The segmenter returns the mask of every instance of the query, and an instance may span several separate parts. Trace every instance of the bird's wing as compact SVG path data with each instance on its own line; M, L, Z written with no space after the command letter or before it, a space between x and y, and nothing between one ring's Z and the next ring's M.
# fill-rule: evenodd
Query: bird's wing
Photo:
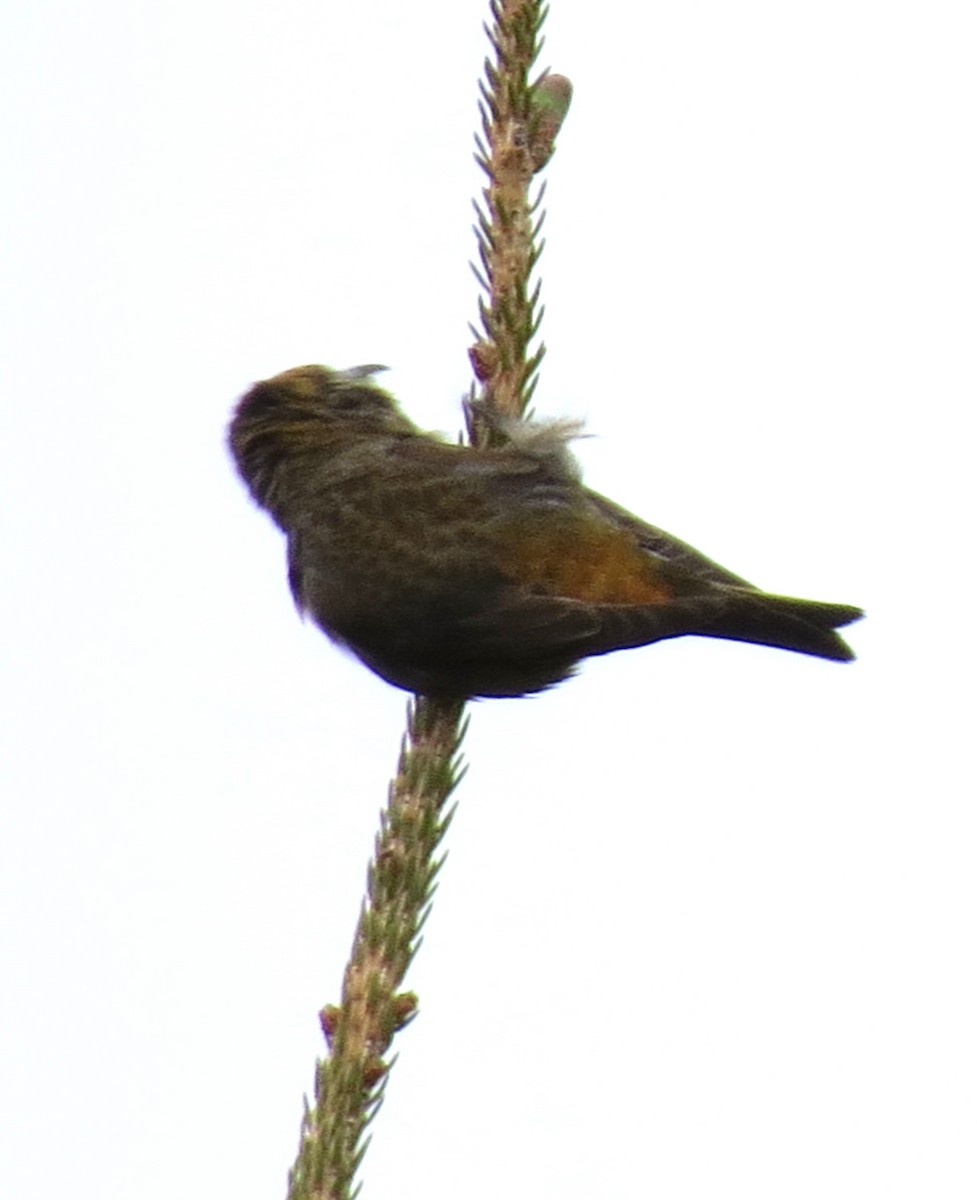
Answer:
M600 494L586 489L556 461L515 448L480 451L421 438L405 439L391 471L441 471L438 489L451 498L451 504L493 528L489 541L499 549L499 567L511 581L521 583L535 594L609 604L666 603L678 593L700 592L716 585L754 590L754 586L674 536L642 520Z
M477 486L481 498L491 498L493 494L503 503L514 500L534 507L544 505L552 510L565 507L578 513L588 509L591 514L599 517L609 543L626 534L629 541L636 542L643 551L703 582L756 590L754 585L710 559L690 545L641 519L603 496L582 486L559 456L526 452L520 448L479 451L466 447L450 447L417 438L410 444L419 466L429 454L432 464L447 450L458 452L453 468L456 482L462 490L467 484Z
M633 535L644 550L708 582L756 590L754 585L721 566L691 546L670 534L642 520L600 494L587 490L587 497L595 509L622 529L626 529Z

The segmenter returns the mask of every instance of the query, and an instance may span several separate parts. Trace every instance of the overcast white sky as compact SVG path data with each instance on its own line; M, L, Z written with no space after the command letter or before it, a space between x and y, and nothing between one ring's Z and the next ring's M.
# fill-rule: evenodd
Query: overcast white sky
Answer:
M769 589L866 606L850 668L746 646L687 639L590 662L576 680L539 699L475 705L448 863L410 984L420 995L363 1170L364 1197L440 1198L972 1198L976 1193L975 802L972 767L975 232L973 14L967 3L553 3L543 62L573 78L576 99L548 175L542 413L586 417L594 437L578 445L588 482ZM223 452L223 430L233 401L253 380L303 362L390 364L389 384L420 423L454 435L468 378L466 324L474 315L471 139L487 6L475 0L341 5L324 0L32 3L0 17L3 265L0 302L2 750L0 778L0 1195L21 1200L261 1200L282 1195L320 1040L316 1011L337 995L378 815L402 730L405 699L298 621L286 593L281 536L247 500Z

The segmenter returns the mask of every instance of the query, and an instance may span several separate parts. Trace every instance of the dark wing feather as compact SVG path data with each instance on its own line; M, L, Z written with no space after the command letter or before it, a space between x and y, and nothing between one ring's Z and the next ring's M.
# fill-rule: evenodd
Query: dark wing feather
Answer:
M686 570L702 579L713 583L755 590L755 586L716 563L688 544L660 529L651 525L597 493L587 490L587 496L593 506L609 519L632 532L644 549L670 563Z

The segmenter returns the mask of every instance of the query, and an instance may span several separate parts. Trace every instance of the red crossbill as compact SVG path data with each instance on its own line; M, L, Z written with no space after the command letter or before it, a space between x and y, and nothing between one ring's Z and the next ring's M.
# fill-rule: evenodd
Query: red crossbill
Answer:
M231 451L250 491L288 536L288 576L296 606L385 680L409 691L444 697L521 696L559 683L586 657L687 634L759 643L841 661L854 655L834 630L863 615L856 607L765 594L688 546L584 487L566 443L579 429L571 423L501 422L508 441L500 448L474 448L442 441L419 430L368 376L379 367L339 371L305 365L256 384L239 402L228 433Z

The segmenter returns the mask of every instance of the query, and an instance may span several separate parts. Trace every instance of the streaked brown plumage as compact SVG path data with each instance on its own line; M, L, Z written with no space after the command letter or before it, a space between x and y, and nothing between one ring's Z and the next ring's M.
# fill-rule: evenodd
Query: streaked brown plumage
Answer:
M842 661L854 655L834 630L862 616L856 607L768 595L583 486L566 445L576 426L507 423L508 445L479 450L438 440L415 427L363 368L344 373L306 365L255 385L239 402L228 437L237 466L256 501L268 510L288 537L289 580L295 600L331 638L348 647L381 677L407 690L438 696L514 696L539 691L567 677L582 658L686 634L755 642Z

